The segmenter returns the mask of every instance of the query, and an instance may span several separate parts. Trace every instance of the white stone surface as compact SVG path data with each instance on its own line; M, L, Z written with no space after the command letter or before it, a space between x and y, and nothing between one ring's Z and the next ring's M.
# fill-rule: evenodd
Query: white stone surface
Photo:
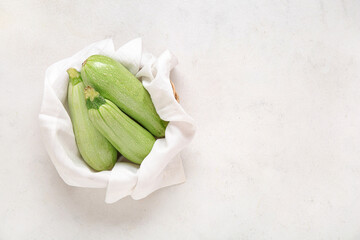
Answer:
M253 239L257 240L300 239L360 239L360 44L360 2L356 0L325 0L185 1L178 0L172 1L88 1L1 0L0 5L0 150L2 155L0 169L0 239L87 239ZM183 152L184 165L187 175L187 183L157 191L144 200L137 201L127 198L111 205L104 204L104 190L82 189L68 186L60 179L41 142L37 118L42 96L44 70L51 64L74 53L90 43L106 38L111 36L118 46L136 37L142 37L146 49L156 55L169 48L180 60L172 75L184 108L194 117L198 126L197 135L192 145Z

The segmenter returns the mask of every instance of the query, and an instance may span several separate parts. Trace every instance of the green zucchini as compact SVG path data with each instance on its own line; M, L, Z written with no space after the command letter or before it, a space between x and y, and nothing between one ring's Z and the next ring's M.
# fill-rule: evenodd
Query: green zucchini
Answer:
M166 127L168 123L162 120L157 113L149 94L140 81L120 63L110 57L99 55L92 55L83 64L81 71L81 75L85 84L95 88L104 98L108 99L118 106L122 111L140 124L149 131L156 137L164 137Z
M113 103L109 100L103 98L96 90L89 86L85 88L86 105L88 109L89 117L93 124L125 158L140 165L143 160L150 152L155 142L155 137L140 125L125 114Z
M84 84L78 71L73 68L67 70L69 76L68 95L68 104L76 142L80 153L85 162L92 168L97 171L107 170L112 169L117 159L117 151L105 137L94 127L89 118L85 100L84 89Z

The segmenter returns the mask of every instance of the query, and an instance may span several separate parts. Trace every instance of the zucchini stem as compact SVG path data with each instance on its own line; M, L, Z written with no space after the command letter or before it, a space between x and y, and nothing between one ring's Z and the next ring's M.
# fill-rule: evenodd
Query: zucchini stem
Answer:
M106 103L105 99L93 88L90 86L86 86L84 92L85 90L85 93L86 105L88 109L99 109L99 107L105 103Z
M68 73L71 84L74 86L80 82L82 82L81 76L79 72L74 68L70 68L67 70L67 74Z

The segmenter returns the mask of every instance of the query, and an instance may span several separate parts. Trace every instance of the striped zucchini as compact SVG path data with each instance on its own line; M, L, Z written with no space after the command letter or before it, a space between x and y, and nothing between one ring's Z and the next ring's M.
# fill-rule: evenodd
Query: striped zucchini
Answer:
M109 100L104 99L96 90L89 86L85 88L86 105L88 109L89 117L93 124L111 143L121 154L129 160L140 165L143 160L150 152L155 142L154 136L124 113L114 104Z
M164 137L166 127L168 123L162 120L157 113L149 94L140 81L120 63L110 57L99 55L92 55L83 64L81 71L81 75L85 84L95 88L104 98L108 99L117 105L122 111L140 124L149 131L156 137Z
M73 68L67 70L69 76L68 95L68 104L76 142L80 153L86 163L92 168L97 171L107 170L112 169L117 159L117 151L103 135L94 127L89 118L84 95L84 84L78 71Z

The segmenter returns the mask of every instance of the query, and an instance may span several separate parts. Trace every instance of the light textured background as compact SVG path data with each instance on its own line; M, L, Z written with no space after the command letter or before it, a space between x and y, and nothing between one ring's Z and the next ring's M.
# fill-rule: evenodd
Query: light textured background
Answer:
M257 240L282 239L355 239L360 239L360 5L358 0L327 0L185 1L181 0L169 1L93 1L51 1L39 0L23 1L1 0L0 5L0 153L0 239L77 239L253 239ZM44 148L39 135L38 116L42 95L44 72L49 65L72 54L87 45L107 37L112 37L117 47L133 38L142 37L145 49L157 55L168 48L179 58L179 64L172 74L184 108L197 122L198 130L195 140L182 154L187 177L186 184L160 190L143 200L137 201L127 198L111 205L104 204L104 190L81 189L68 186L60 179Z

